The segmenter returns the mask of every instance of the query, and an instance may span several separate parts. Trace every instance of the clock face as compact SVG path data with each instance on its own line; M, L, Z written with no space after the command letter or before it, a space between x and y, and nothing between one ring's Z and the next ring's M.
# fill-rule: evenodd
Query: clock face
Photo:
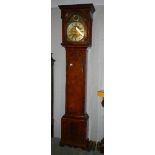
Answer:
M73 22L72 22L68 25L67 30L67 36L68 40L76 42L80 41L84 38L85 34L85 27L84 26L81 22L75 21Z

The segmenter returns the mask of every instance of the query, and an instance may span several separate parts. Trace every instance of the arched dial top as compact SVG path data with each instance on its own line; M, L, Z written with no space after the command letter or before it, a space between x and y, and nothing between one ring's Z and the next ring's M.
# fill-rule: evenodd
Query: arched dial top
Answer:
M67 38L68 40L77 42L82 40L84 38L85 34L85 29L84 25L80 22L79 21L76 21L72 22L68 25L67 30Z

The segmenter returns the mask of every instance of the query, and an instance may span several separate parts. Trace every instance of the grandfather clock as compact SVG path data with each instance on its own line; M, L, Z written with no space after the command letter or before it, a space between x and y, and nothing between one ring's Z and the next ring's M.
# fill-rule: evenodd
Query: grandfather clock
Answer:
M88 129L88 119L89 117L85 109L86 84L87 60L87 48L91 46L92 42L92 28L93 14L95 10L93 4L80 4L76 5L60 5L62 22L62 45L66 50L66 96L65 113L61 120L61 139L60 143L64 146L66 144L87 149L88 143L88 135L87 137Z

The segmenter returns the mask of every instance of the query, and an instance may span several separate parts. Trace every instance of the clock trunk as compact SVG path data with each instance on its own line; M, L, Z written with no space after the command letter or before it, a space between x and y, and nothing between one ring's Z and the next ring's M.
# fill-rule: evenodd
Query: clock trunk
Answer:
M66 101L66 105L65 110L66 112L61 121L62 125L61 132L61 143L66 144L68 144L84 148L87 148L88 140L87 132L88 128L88 116L86 113L85 107L86 83L86 78L87 58L87 48L83 47L79 48L67 47L66 50Z

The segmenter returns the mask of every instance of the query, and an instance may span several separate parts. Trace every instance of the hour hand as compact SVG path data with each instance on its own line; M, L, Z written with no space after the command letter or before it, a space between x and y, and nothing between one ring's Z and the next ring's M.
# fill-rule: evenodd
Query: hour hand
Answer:
M77 26L76 29L81 35L83 38L84 35L79 29Z

